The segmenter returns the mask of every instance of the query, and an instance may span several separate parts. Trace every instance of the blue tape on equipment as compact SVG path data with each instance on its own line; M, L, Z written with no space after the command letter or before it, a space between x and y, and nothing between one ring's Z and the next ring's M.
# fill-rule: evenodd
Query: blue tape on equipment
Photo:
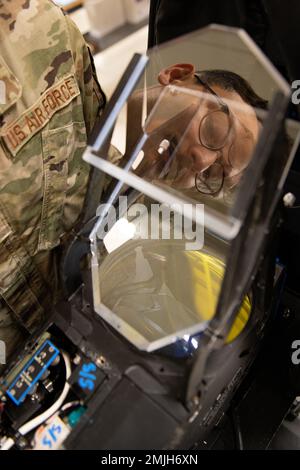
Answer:
M50 340L46 340L43 344L30 360L27 363L9 388L7 394L14 403L18 406L23 402L25 398L33 387L38 381L54 360L59 355L59 351Z

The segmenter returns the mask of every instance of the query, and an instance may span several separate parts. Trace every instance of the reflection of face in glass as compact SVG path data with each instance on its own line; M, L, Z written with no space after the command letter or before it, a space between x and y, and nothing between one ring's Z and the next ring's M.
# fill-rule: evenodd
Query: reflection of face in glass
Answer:
M238 183L244 170L248 165L258 138L259 124L254 109L250 106L234 91L228 91L219 86L210 87L200 77L196 75L198 81L191 88L202 92L201 103L195 101L187 104L184 110L180 111L171 118L162 123L158 121L152 124L153 131L149 133L149 140L144 148L145 158L139 169L139 173L151 179L158 178L162 179L173 187L179 189L195 188L201 193L216 196L220 194L222 190L230 189ZM166 144L160 146L161 141Z

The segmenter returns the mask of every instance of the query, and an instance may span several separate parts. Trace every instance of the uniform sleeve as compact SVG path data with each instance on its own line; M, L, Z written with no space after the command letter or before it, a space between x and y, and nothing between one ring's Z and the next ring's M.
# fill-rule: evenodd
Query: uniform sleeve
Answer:
M106 101L105 95L100 86L97 77L92 55L83 37L77 27L67 15L65 19L67 23L70 39L75 67L76 72L76 76L79 86L83 103L83 109L88 137L97 119L105 105Z

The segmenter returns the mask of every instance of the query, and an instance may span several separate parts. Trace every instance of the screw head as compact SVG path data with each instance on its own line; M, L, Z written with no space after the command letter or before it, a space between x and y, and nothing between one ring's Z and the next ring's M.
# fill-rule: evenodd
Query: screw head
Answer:
M95 362L96 362L96 363L99 367L103 367L106 363L106 361L104 357L103 356L99 356L99 358L98 356Z
M293 193L289 192L284 195L283 200L285 207L293 207L295 203L296 199L295 195Z
M291 310L289 308L285 308L283 313L283 317L284 319L288 319L291 315Z
M33 402L35 402L39 400L39 395L37 393L33 393L30 397L30 400Z
M81 361L81 359L80 354L79 356L78 354L74 357L73 362L75 365L79 365Z

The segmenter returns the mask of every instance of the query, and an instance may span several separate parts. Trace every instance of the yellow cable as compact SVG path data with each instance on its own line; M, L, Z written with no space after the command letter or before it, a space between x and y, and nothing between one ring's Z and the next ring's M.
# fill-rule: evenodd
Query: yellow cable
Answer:
M196 311L200 314L203 319L207 321L213 318L224 275L224 265L220 260L207 254L202 252L191 251L185 253L192 275L194 294L194 303ZM227 337L225 342L228 344L235 340L244 329L250 317L251 307L250 301L248 296L246 296Z

